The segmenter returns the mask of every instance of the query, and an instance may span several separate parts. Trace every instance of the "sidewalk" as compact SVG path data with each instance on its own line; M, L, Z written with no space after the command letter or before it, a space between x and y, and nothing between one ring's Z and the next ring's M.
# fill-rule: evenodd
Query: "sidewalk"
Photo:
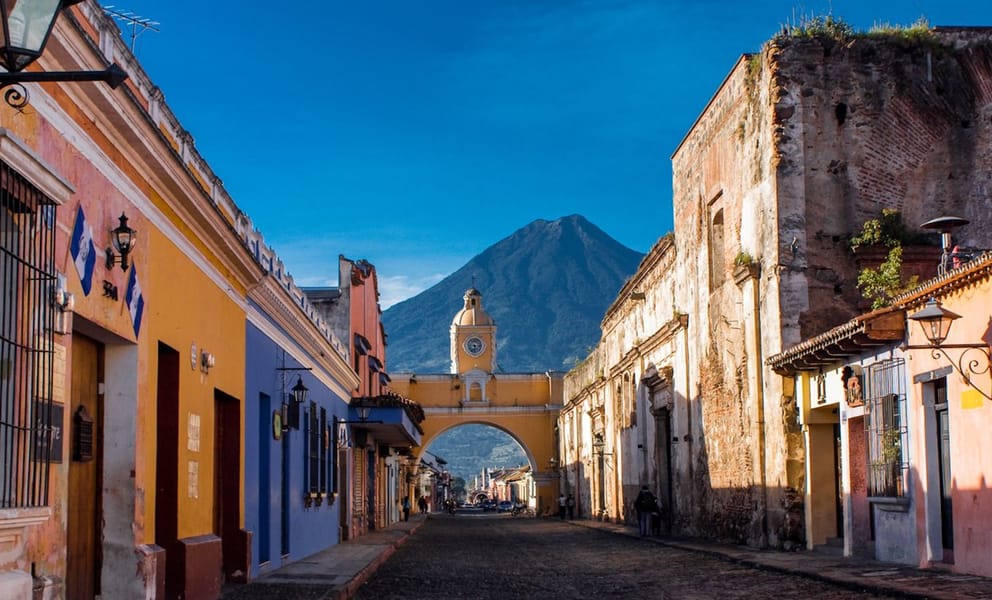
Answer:
M715 556L751 567L792 574L831 583L855 590L918 599L992 599L992 578L958 574L936 569L923 569L871 560L857 559L810 551L782 552L689 539L661 537L647 537L642 539L665 546ZM636 527L592 520L566 521L571 524L639 538Z
M265 574L247 584L230 584L225 586L220 597L225 600L347 600L368 577L392 555L427 518L425 514L411 514L409 522L401 521L381 530L344 542Z

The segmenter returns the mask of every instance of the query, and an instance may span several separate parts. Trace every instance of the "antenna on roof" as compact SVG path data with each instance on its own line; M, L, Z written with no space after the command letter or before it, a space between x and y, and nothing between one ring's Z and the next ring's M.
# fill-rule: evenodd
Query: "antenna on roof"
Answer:
M159 32L160 30L156 27L162 23L138 15L130 11L122 9L115 9L115 5L109 5L103 8L106 14L130 27L130 49L133 55L135 47L135 41L140 34L148 30Z

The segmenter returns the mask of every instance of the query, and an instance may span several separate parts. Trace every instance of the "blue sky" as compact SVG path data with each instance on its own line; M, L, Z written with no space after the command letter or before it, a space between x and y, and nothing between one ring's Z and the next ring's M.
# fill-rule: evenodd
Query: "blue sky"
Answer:
M174 2L121 0L112 7L159 22L158 31L144 31L134 41L137 56L230 194L284 261L300 286L337 285L337 255L367 259L378 267L383 308L429 287L495 242L532 221L580 213L629 248L643 252L672 228L670 155L741 54L756 51L783 25L803 15L833 14L861 30L878 23L911 24L923 16L933 25L992 25L992 3L969 0L835 1L831 2L618 0L306 0L285 3L283 13L257 1Z

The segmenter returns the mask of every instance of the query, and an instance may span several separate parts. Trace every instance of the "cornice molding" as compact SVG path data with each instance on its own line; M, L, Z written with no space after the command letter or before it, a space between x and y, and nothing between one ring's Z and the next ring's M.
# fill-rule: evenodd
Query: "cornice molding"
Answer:
M132 149L125 157L142 181L162 199L167 199L169 208L175 212L174 230L178 233L179 223L193 230L196 243L209 250L208 254L217 257L243 289L254 283L262 271L232 223L241 213L235 206L229 218L203 186L217 179L212 173L193 173L182 157L166 138L130 85L126 82L116 90L100 84L60 85L60 91L89 118L88 125L96 128L112 147ZM68 70L91 69L106 62L99 49L93 45L80 23L74 17L57 21L42 61L46 70ZM77 125L59 103L40 88L32 89L32 106L38 105L37 97L45 94L51 113L38 112L60 126L71 122L80 132L77 138L87 139L89 144L76 144L92 162L98 156L111 166L100 169L130 201L146 211L141 205L155 205L105 152L103 148ZM136 74L131 60L125 62L131 75ZM144 203L135 202L135 195L143 197ZM129 185L120 185L125 179Z
M294 356L297 361L312 367L320 367L312 373L347 401L359 384L358 376L350 366L346 357L341 355L327 339L320 333L298 305L291 301L285 289L271 276L265 276L260 283L248 292L248 298L256 304L258 309L248 311L250 321ZM326 373L328 378L319 376L321 372Z

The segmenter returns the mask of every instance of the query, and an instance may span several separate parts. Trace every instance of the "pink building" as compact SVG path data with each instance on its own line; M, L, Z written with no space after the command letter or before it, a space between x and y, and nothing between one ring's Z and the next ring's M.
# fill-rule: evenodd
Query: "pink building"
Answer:
M892 306L856 317L847 323L810 338L768 360L769 366L786 379L805 441L805 473L802 499L806 548L841 546L846 556L867 557L887 562L942 568L961 573L992 576L992 436L987 432L992 421L992 379L989 344L992 339L992 253L950 269L896 300Z
M930 281L900 303L907 313L907 362L910 381L907 406L911 426L908 451L915 457L910 480L914 504L917 554L920 566L944 564L956 572L992 576L992 433L992 379L989 356L992 339L992 253L987 253L977 259ZM942 314L944 327L935 321L933 330L925 320L928 314ZM933 349L933 341L939 342L939 349Z

